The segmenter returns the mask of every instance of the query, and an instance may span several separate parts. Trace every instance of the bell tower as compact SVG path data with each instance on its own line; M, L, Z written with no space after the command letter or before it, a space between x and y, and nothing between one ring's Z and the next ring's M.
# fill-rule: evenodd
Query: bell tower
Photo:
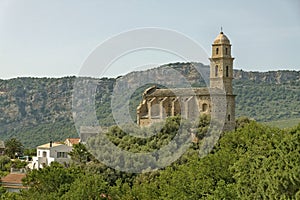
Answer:
M213 97L215 103L216 101L214 112L213 110L215 116L220 116L224 119L225 118L224 130L233 130L235 127L235 96L237 96L233 94L232 82L233 78L233 62L234 58L231 55L231 45L229 40L225 34L221 31L214 41L212 45L212 55L210 59L210 89L221 89L223 94L218 97ZM222 103L226 103L226 107L219 105L225 105Z
M211 63L210 70L210 88L215 88L224 89L227 95L228 94L233 94L232 88L233 70L233 62L234 58L232 57L231 56L231 45L229 40L225 34L221 31L219 35L217 36L212 45L212 56L210 59Z

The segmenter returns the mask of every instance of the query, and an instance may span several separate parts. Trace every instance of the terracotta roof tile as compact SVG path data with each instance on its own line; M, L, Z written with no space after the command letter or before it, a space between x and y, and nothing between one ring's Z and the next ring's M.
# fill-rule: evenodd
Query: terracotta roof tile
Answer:
M22 174L12 173L10 174L9 174L6 176L2 178L1 177L2 184L6 183L10 183L21 184L22 182L22 177L23 179L26 175L27 174Z
M77 144L80 142L80 138L68 138L65 140L69 140L69 141L72 145Z

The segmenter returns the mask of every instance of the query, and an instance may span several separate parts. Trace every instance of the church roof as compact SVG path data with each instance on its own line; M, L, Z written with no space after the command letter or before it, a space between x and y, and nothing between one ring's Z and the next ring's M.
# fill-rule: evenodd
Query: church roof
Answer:
M226 35L222 32L221 31L219 35L218 35L214 41L214 44L230 44L230 41Z
M155 87L150 87L151 90L145 91L147 92L143 94L147 97L166 97L185 96L192 96L196 95L203 96L208 96L212 94L223 94L224 92L225 91L215 88L211 88L209 89L205 87L195 88L178 88L162 89Z

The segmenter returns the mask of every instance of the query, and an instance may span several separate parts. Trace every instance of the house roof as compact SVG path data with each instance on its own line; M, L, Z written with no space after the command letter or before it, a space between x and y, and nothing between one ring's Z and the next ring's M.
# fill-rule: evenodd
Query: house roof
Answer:
M2 184L8 183L11 184L22 184L22 180L26 175L27 174L17 173L12 173L10 174L9 174L6 176L2 178L1 177Z
M43 149L50 149L51 147L50 148L50 143L46 143L46 144L41 145L36 148ZM53 142L52 144L52 148L53 147L64 145L64 144L56 142Z
M70 144L75 145L73 144L78 144L80 142L80 138L67 138L66 141L68 141ZM65 143L66 143L66 142L65 141Z

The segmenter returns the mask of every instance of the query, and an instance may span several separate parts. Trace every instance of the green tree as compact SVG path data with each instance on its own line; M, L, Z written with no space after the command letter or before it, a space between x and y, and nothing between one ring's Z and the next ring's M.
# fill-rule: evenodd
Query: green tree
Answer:
M198 124L196 132L196 135L198 139L202 139L204 138L206 133L207 133L211 120L211 116L210 115L202 114L199 118Z
M239 128L241 128L245 126L245 125L250 123L252 121L247 117L243 116L236 119L236 129Z
M23 152L24 148L22 143L17 139L16 138L12 138L5 141L5 154L12 158L16 158L14 157L19 156L23 154Z
M78 163L85 163L90 161L95 160L92 154L90 153L89 152L84 144L80 143L73 145L73 149L72 150L69 154L70 155L72 160Z
M1 171L5 171L10 170L7 168L7 164L11 162L10 158L9 157L4 155L5 156L0 156L0 169Z
M17 159L13 160L11 163L11 167L14 168L18 169L25 168L28 163L24 161Z
M7 191L5 193L4 190L1 186L1 197L0 199L3 200L21 200L23 199L18 193L10 192Z
M36 148L31 148L33 149L25 149L24 151L24 155L29 156L36 156L37 151Z
M30 193L35 193L35 192L48 194L52 193L56 193L63 194L67 191L71 184L81 172L81 170L76 167L65 168L65 167L60 164L56 162L52 162L51 165L44 168L38 170L34 170L30 171L24 179L23 181L24 185L28 186L31 188L27 191Z
M238 155L238 158L231 168L235 182L235 187L239 197L245 199L295 199L300 190L300 170L299 166L300 160L300 134L298 133L292 134L277 128L273 128L259 124L251 121L249 124L231 134L232 138L227 138L226 145L234 153Z
M108 199L108 193L107 195L108 186L107 182L105 182L102 176L98 174L82 174L81 176L77 177L77 178L72 184L69 191L64 194L61 199L70 200L83 200L81 199L91 200Z

